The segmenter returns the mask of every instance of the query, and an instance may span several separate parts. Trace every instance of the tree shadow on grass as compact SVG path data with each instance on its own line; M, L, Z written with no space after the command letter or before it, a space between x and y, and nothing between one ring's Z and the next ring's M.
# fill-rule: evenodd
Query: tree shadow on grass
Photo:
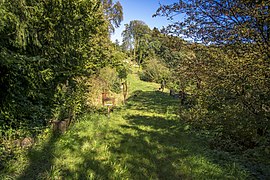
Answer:
M132 109L163 114L168 112L168 107L172 106L172 110L170 113L176 114L179 113L180 103L179 99L176 99L163 92L159 92L147 91L148 92L139 91L134 95L130 97L129 108ZM236 164L240 165L236 168L239 169L244 170L250 174L256 174L256 177L263 179L269 176L269 171L266 170L269 165L259 164L253 163L249 160L244 158L238 158L237 163L234 158L231 158L229 153L225 152L217 151L213 150L213 153L209 155L211 152L207 143L208 140L205 136L204 138L193 133L193 136L186 137L189 139L193 137L194 140L198 139L201 140L206 141L205 145L207 146L209 159L212 162L222 167L228 167L228 164ZM141 126L146 126L156 130L161 129L166 129L171 130L166 133L173 133L173 128L179 129L180 123L169 121L157 116L156 117L132 115L126 118L130 120L130 122L134 124L134 127ZM192 97L190 100L191 104L181 107L184 108L189 108L192 104ZM168 141L167 142L168 146L172 142Z
M196 178L211 179L233 178L234 174L230 172L220 164L215 163L211 156L205 154L204 151L206 149L205 144L201 142L197 137L193 137L184 130L183 126L177 125L174 121L159 117L150 117L138 115L126 116L131 125L122 125L119 134L121 134L121 141L119 147L111 147L111 152L125 158L127 167L131 175L135 179L147 179L151 178L156 179L192 179ZM137 133L127 133L130 131L134 131Z
M72 156L70 160L75 160L56 165L57 176L53 175L53 168L56 159L64 160L63 154L55 154L55 150L56 146L59 141L58 137L52 138L39 150L33 150L29 152L30 165L19 179L42 179L42 177L53 179L92 179L192 179L225 179L223 178L232 179L234 174L231 175L211 159L211 156L207 156L203 153L204 149L204 143L200 142L200 139L185 132L184 128L179 121L168 119L157 114L160 113L166 113L166 106L177 106L177 101L166 94L161 92L140 92L140 94L130 98L127 105L129 109L142 110L146 112L151 110L158 115L155 116L141 115L127 115L123 118L127 120L128 124L119 124L119 126L112 128L104 126L101 130L97 127L102 125L94 122L93 129L88 130L84 123L80 124L70 132L61 137L61 146L57 148L64 152L69 152L67 156ZM94 147L94 141L99 143L100 147ZM88 145L87 150L83 150L86 145ZM93 131L93 135L87 133ZM118 169L114 166L121 166ZM104 156L102 151L106 151ZM73 163L70 167L68 163ZM102 149L107 147L107 150ZM77 133L79 130L81 134ZM115 120L112 116L112 120Z
M168 93L163 92L159 91L135 91L132 96L128 98L126 106L130 109L139 110L143 110L158 113L163 114L168 112L168 108L173 108L171 109L172 113L176 113L178 109L179 99L171 97Z
M95 175L93 176L98 179L110 179L110 176L113 172L113 168L109 165L101 161L95 159L95 158L99 152L95 150L84 152L82 150L83 144L90 141L88 137L81 137L77 134L73 132L68 132L68 135L64 134L60 139L59 135L53 136L39 149L35 149L29 150L28 154L29 162L29 166L23 171L21 176L17 178L18 180L45 179L61 179L65 178L70 179L89 179L91 174L91 173ZM72 158L78 158L82 160L75 164L75 169L74 170L70 164L57 164L55 160L58 158L63 158L61 153L55 151L57 144L59 140L66 141L65 145L61 145L62 152L69 151ZM69 163L75 163L74 161Z
M52 167L53 163L54 156L53 153L55 144L59 138L59 134L53 134L55 135L51 135L50 139L40 148L42 149L36 148L38 147L29 150L28 155L29 163L28 167L24 170L20 177L18 177L18 180L22 180L39 179L46 173L50 171Z
M240 175L244 177L242 169L243 165L237 166L234 161L228 160L221 162L215 157L211 155L211 151L207 145L205 138L197 136L197 135L185 130L186 128L184 124L178 119L165 118L168 116L159 116L166 114L179 114L179 99L174 98L165 93L158 91L136 91L128 100L127 109L142 111L138 114L129 114L124 117L129 123L129 125L122 125L121 129L122 136L122 140L119 147L111 149L113 153L117 153L121 156L125 156L129 157L127 161L131 174L139 179L152 177L158 179L192 179L196 178L209 179L222 179L226 178L230 179ZM238 167L233 169L229 167L233 164ZM152 111L152 116L147 113ZM133 131L133 133L126 133L129 131ZM137 175L141 173L141 177Z
M148 140L149 136L143 136L146 134L141 134L137 136L132 135L127 133L122 133L123 137L124 137L120 143L120 146L116 148L111 148L112 153L116 154L120 157L125 159L125 164L128 171L131 177L135 179L150 179L148 178L157 179L181 179L185 176L179 171L177 171L176 167L172 165L171 161L177 157L177 154L173 150L167 149L165 150L157 144L152 142L150 143Z
M85 144L86 143L93 141L92 140L101 138L102 139L105 134L101 133L102 134L97 134L92 137L93 139L88 138L90 137L82 136L78 136L74 130L73 132L71 132L69 136L65 137L65 138L69 140L67 142L62 148L63 151L69 151L71 156L76 159L77 158L81 160L78 162L72 162L74 163L74 167L73 168L67 164L62 165L60 172L62 178L63 177L64 177L68 179L90 179L94 177L96 179L110 179L110 175L113 171L113 167L108 164L103 161L105 160L97 160L97 158L100 152L97 151L97 149L82 150L82 148Z
M95 159L98 153L97 151L92 151L85 153L81 153L80 158L82 159L81 163L77 164L76 165L76 170L70 169L72 168L62 167L61 172L61 177L64 177L68 179L87 179L91 178L91 176L95 178L96 179L110 179L110 173L111 175L113 171L113 167L101 161Z

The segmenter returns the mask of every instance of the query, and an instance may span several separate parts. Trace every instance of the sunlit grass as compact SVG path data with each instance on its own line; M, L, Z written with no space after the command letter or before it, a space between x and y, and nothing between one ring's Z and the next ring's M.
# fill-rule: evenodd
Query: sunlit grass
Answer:
M3 178L11 177L17 179L51 179L171 179L246 179L247 175L245 171L241 170L240 166L229 160L220 162L220 160L211 155L212 151L208 147L202 138L200 138L190 132L181 122L176 114L177 110L178 100L172 98L165 93L154 91L160 86L157 84L139 81L136 73L129 76L131 96L125 106L113 111L110 118L104 115L96 114L86 114L64 134L58 137L54 137L49 134L40 143L19 160L20 169L16 170L17 164L9 165L14 168L6 173ZM131 95L137 91L142 90L135 96Z

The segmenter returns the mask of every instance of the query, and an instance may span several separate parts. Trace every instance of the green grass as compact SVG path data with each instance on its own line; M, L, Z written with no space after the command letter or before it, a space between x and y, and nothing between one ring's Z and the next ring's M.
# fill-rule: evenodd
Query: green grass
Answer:
M125 106L115 109L109 118L102 113L98 114L86 114L67 132L61 136L54 136L49 133L43 136L43 140L25 154L19 157L15 163L11 162L8 169L3 172L2 179L170 179L245 179L249 176L241 167L230 159L228 154L220 154L218 157L213 151L209 149L205 140L190 131L181 121L176 114L178 110L178 100L172 98L166 93L156 91L160 85L153 83L148 83L140 81L135 73L128 77L130 96Z

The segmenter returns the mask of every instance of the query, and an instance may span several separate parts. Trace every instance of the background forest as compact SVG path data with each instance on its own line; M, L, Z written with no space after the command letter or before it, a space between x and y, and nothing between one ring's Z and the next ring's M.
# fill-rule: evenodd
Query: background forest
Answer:
M249 156L257 163L269 164L270 146L270 42L270 14L269 2L264 0L257 1L245 0L200 0L190 1L182 0L170 5L161 5L154 16L165 16L174 23L163 29L151 29L142 20L134 20L125 25L125 29L122 33L123 43L111 43L110 36L123 20L123 13L121 3L110 0L52 0L46 1L26 0L10 1L0 0L0 161L0 169L4 168L6 162L15 157L14 142L25 137L36 137L47 128L52 120L63 121L67 119L71 122L76 121L77 117L89 112L94 113L101 108L95 101L100 98L101 92L108 91L116 95L121 93L120 85L127 77L129 70L126 62L131 61L137 64L139 77L143 81L160 83L166 81L166 88L170 90L170 95L179 100L178 117L193 131L199 132L202 136L206 136L210 147L217 150ZM177 21L178 14L185 14L185 20Z

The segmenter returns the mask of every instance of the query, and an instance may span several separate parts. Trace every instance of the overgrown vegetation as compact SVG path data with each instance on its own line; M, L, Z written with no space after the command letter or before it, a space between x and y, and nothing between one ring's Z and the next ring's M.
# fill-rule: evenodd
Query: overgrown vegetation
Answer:
M133 74L128 77L129 82L135 82L130 85L130 96L125 107L119 109L115 109L109 118L103 114L107 111L93 114L84 114L75 125L71 127L69 131L59 137L53 136L49 133L43 135L43 138L47 140L35 145L29 152L20 156L16 163L11 163L0 178L8 178L29 179L33 178L40 179L135 179L148 179L149 177L155 179L225 179L245 179L251 177L249 169L243 167L244 163L237 162L226 153L211 151L204 142L204 138L196 136L178 117L177 113L179 100L171 97L168 94L156 91L159 85L154 83L141 82L136 74Z
M37 172L41 178L61 178L65 177L76 178L84 177L101 178L165 178L232 178L236 175L239 179L252 178L264 179L269 176L270 156L270 62L270 42L269 1L260 1L226 0L218 1L214 0L178 1L171 5L161 5L154 16L165 16L175 22L162 30L155 28L151 30L144 21L134 20L124 26L122 45L110 41L110 33L119 26L123 18L121 3L110 0L72 0L30 1L0 1L0 127L0 170L4 169L7 175L24 178L29 177ZM131 97L125 106L116 108L110 123L106 123L105 110L101 108L101 92L111 93L119 99L118 105L123 103L121 86L125 81ZM77 119L75 115L82 115L81 121L74 124L74 129L61 137L49 135L47 128L49 123L67 120L70 124ZM26 156L20 146L27 146L43 135L48 142L42 141ZM41 155L49 155L47 165L27 173L26 165L39 164L46 160L37 158ZM126 82L127 75L136 63L138 75L133 74ZM12 164L17 157L20 161L21 169L15 170ZM72 148L77 154L76 159L67 158ZM177 21L178 14L185 14L185 21ZM157 91L161 82L167 89L163 92ZM87 172L82 172L82 167L90 167ZM190 147L196 145L200 145L196 151ZM102 112L102 118L98 117L97 112ZM73 168L67 161L74 162ZM167 156L173 153L173 159ZM193 41L185 41L183 37ZM169 90L171 97L166 94ZM91 127L86 130L83 126ZM199 153L206 149L206 153ZM188 138L190 142L182 139ZM65 152L62 157L61 150ZM176 139L181 140L181 145Z
M5 162L11 157L12 158L13 151L8 148L7 142L11 143L26 137L33 138L39 134L48 124L50 120L62 121L66 119L73 120L76 114L80 113L84 110L86 103L87 82L89 77L96 73L101 69L109 65L113 67L119 66L119 57L117 60L117 53L109 38L109 31L114 25L119 27L122 17L122 12L120 3L115 4L110 1L106 1L102 2L94 0L73 1L73 0L62 1L58 0L46 1L30 1L21 0L17 1L1 1L0 4L0 60L0 92L1 96L0 103L0 139L1 145L0 158L1 162Z
M160 82L164 79L169 79L171 75L169 68L167 68L161 61L154 59L148 59L150 60L146 60L146 61L143 65L143 70L140 75L140 79L146 81L151 82L155 82L159 83Z
M223 2L207 0L194 2L184 1L167 6L161 6L156 15L164 15L173 18L175 13L187 13L184 23L175 22L166 29L167 33L176 34L180 33L197 41L201 41L202 45L193 43L187 46L182 46L186 52L181 52L177 64L176 74L180 77L179 81L183 90L196 98L196 103L192 108L184 110L180 113L184 119L199 127L203 127L214 132L215 136L218 140L216 146L219 147L228 144L228 141L235 145L225 150L236 150L241 151L258 147L265 149L259 152L265 156L269 155L269 133L269 112L269 72L269 35L269 14L267 10L269 6L269 2L265 1L233 1L227 0Z
M270 133L269 128L270 124L269 77L269 25L269 1L233 1L229 0L219 1L212 0L194 1L187 1L183 0L170 5L160 6L154 16L165 16L175 22L167 27L160 31L155 28L142 36L136 36L136 42L143 42L147 41L147 45L141 44L140 48L133 47L129 48L137 52L136 61L142 63L143 71L141 76L143 80L160 82L164 65L170 70L166 81L172 95L181 99L179 104L180 110L179 114L181 119L189 124L195 129L206 135L211 141L210 146L219 150L237 153L243 153L257 163L270 163L270 158L265 159L261 157L268 157L270 150ZM139 53L148 59L159 60L153 64L149 61L140 61ZM181 22L177 20L178 14L185 14L185 20ZM192 43L185 41L177 36L193 39ZM133 27L139 30L144 27L143 23ZM127 36L123 33L125 46ZM140 51L140 50L150 48L146 51ZM130 30L127 25L126 31Z

